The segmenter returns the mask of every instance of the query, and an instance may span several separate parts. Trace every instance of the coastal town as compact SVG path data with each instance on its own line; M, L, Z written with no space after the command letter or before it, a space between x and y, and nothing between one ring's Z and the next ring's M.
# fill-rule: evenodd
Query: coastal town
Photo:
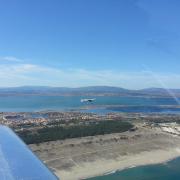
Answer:
M57 124L63 127L68 126L79 125L83 124L87 125L94 122L104 121L105 120L109 121L114 120L118 120L130 122L134 124L135 124L136 127L139 121L144 127L153 128L159 128L163 131L169 133L180 135L180 115L176 114L165 114L153 113L149 114L145 113L108 113L103 115L101 114L91 113L73 112L50 112L47 111L43 112L24 112L20 113L16 112L1 112L0 115L0 124L3 125L7 126L11 128L16 132L24 131L28 130L41 129L47 127L51 127L57 125Z

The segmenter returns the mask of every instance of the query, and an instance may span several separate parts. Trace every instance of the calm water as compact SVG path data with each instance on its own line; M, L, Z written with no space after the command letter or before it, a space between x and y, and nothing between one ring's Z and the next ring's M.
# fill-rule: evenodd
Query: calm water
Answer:
M22 112L31 111L52 110L69 110L74 108L78 108L89 105L94 105L92 106L101 105L141 105L142 107L139 109L134 110L130 109L110 109L102 110L109 112L113 111L126 112L134 112L132 111L139 112L145 112L150 108L144 108L143 106L162 105L175 105L177 104L175 100L174 99L166 98L148 98L126 97L92 97L74 96L70 97L56 96L12 96L4 97L0 96L0 111L4 111L5 112L9 111ZM82 103L79 101L83 98L96 98L96 101L92 103L88 104L89 103ZM96 111L101 113L102 109L95 109L92 111L96 112ZM153 111L157 112L160 110L156 109L155 109L151 111ZM168 111L168 109L165 110Z
M154 165L144 166L132 168L121 171L119 171L115 173L104 176L101 176L93 178L87 179L90 180L180 180L180 158L178 158L174 160L164 164Z

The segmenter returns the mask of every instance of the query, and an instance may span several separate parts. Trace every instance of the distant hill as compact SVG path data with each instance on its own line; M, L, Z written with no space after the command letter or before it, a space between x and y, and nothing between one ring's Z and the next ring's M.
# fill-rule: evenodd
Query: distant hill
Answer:
M180 94L180 89L171 89L157 88L146 88L148 89L143 89L138 91L138 92L148 94Z
M21 87L16 87L4 88L0 88L0 93L71 93L75 92L74 93L80 92L79 93L87 92L92 93L90 92L105 93L114 93L125 92L129 92L130 90L125 89L117 87L103 86L95 86L83 87L75 88L61 87L57 87L39 86L25 86Z
M106 86L90 86L88 87L84 87L76 88L72 89L76 91L87 92L100 92L104 93L108 92L108 93L123 92L129 92L130 90L118 87Z
M180 89L168 89L168 90L161 88L150 88L138 90L130 90L118 87L104 86L92 86L75 88L61 87L57 87L39 86L25 86L21 87L16 87L0 88L0 95L49 95L100 95L119 96L163 96L167 97L172 96L172 94L176 95L176 96L180 97Z

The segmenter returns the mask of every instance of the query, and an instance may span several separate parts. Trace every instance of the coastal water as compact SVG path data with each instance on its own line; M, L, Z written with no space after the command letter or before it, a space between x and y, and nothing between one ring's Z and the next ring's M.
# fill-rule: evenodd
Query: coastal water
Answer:
M96 96L91 97L77 96L0 96L0 111L7 112L12 112L10 111L17 112L39 111L48 110L60 110L58 111L77 109L84 109L85 112L95 112L99 113L114 112L114 111L121 112L163 112L161 111L168 112L180 112L180 110L178 109L165 108L151 107L149 106L164 105L177 105L177 103L174 99L170 98L156 98L134 97L108 97L102 96L94 97ZM83 98L96 98L95 102L89 103L82 103L79 101ZM133 107L114 107L102 108L102 107L107 105L111 105L118 106L116 105L135 106ZM90 109L86 109L87 105L92 107Z
M180 180L180 157L169 162L163 164L153 165L143 166L132 168L127 169L113 173L108 175L91 178L87 179L88 180Z

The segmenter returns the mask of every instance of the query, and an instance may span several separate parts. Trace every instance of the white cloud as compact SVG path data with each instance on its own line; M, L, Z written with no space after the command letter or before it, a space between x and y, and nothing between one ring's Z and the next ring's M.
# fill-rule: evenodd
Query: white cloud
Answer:
M174 88L180 88L179 81L180 83L180 74L159 74L153 75L148 72L121 72L109 70L98 70L100 71L81 69L58 69L58 68L42 66L34 64L17 63L13 64L4 65L4 64L0 65L0 82L1 82L0 86L11 86L34 85L63 86L74 87L85 86L98 85L102 85L117 86L132 89L137 89L149 87L162 87L162 82L167 86L165 87Z
M6 56L4 57L0 57L0 62L11 62L20 63L24 61L22 59L11 56Z

